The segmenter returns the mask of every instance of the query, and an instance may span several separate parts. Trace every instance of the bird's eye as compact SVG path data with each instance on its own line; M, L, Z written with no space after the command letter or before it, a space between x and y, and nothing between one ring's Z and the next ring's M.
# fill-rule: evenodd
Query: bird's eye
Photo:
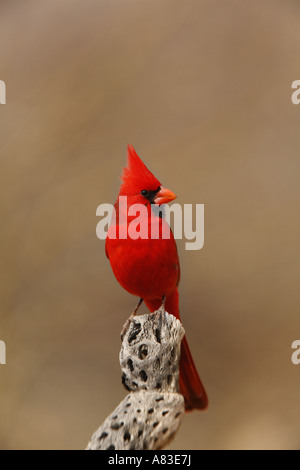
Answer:
M148 197L150 193L149 192L148 190L142 190L141 192L142 196L147 197Z

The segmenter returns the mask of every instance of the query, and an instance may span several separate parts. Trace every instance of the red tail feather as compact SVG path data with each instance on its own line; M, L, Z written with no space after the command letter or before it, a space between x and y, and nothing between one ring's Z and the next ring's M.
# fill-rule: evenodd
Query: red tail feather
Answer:
M184 396L185 400L185 407L186 411L190 411L194 409L205 409L208 405L208 401L205 389L201 381L197 371L185 336L184 337L181 346L181 355L179 367L180 371L179 380L180 393Z
M186 411L190 411L194 409L205 409L208 405L207 395L199 376L190 351L187 341L186 336L184 336L181 346L181 355L179 367L180 372L179 379L179 383L180 393L185 397L185 407ZM179 307L178 290L176 289L171 295L167 296L165 306L166 311L180 320L179 311ZM156 310L160 307L161 303L159 300L150 300L144 299L146 304L150 311Z

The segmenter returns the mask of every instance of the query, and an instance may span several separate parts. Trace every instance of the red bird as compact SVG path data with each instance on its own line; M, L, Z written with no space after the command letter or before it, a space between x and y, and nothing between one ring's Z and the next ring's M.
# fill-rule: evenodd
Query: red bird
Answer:
M106 253L117 281L130 293L141 298L138 307L143 299L150 312L157 310L165 300L165 310L179 319L179 299L177 287L180 279L180 267L176 243L171 231L169 239L163 239L161 235L163 226L168 223L152 210L153 206L168 203L176 198L175 194L161 185L140 159L132 145L128 145L128 165L123 171L121 188L115 205L116 215L115 221L110 225L106 240ZM205 409L208 404L207 396L193 361L186 338L184 337L181 346L179 384L180 392L184 397L186 411L197 409ZM135 217L128 215L128 210L134 204L143 204L147 209L144 216L148 218L144 221L150 232L151 219L155 219L160 228L160 236L156 239L151 237L134 239L120 235L123 230L127 231L128 226ZM120 196L127 196L127 207L118 202Z

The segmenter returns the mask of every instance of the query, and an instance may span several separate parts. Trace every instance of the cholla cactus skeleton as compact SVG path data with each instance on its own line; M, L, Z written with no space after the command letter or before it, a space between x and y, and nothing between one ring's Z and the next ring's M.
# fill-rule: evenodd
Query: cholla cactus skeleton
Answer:
M92 450L124 450L161 449L172 440L180 425L184 412L184 397L178 393L178 385L180 350L181 341L184 335L184 329L180 321L168 313L161 307L157 312L131 318L130 325L123 337L120 355L120 363L122 371L122 381L126 389L130 392L114 411L93 435L87 449Z

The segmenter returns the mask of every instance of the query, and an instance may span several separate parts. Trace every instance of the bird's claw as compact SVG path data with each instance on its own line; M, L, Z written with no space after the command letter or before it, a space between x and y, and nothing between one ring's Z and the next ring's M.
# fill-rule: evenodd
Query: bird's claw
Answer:
M121 341L123 342L124 337L128 330L130 326L133 316L132 313L129 318L126 321L123 326L121 333Z
M123 341L123 339L128 330L133 319L136 315L139 308L143 302L143 300L141 297L140 299L134 310L130 316L126 321L123 326L121 333L121 341Z

